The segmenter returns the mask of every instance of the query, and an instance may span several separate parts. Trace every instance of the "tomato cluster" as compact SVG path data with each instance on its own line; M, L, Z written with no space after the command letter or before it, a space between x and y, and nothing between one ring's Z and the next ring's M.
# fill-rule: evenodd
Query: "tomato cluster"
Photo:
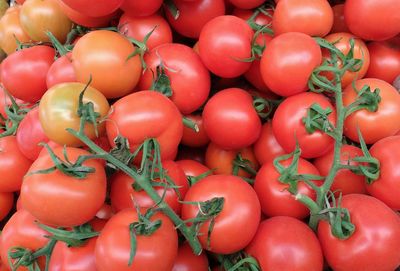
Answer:
M0 189L0 270L91 271L276 271L293 270L316 271L395 271L400 265L400 93L400 15L400 1L396 0L112 0L22 0L8 2L0 0Z

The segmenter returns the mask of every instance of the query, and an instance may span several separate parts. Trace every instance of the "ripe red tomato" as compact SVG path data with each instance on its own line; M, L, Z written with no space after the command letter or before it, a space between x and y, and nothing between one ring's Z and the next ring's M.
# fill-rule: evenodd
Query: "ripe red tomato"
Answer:
M197 132L192 129L188 127L184 126L183 131L183 135L182 139L181 144L191 147L201 147L206 146L209 142L210 141L206 132L205 131L203 119L201 115L193 114L189 115L184 116L196 124L198 128L198 132Z
M321 63L322 57L321 49L314 39L307 35L302 33L292 32L288 32L276 37L270 41L262 56L260 66L262 78L271 91L281 96L289 96L303 92L308 89L308 80L313 70Z
M337 4L332 7L334 15L334 20L333 25L331 31L331 33L347 32L350 33L350 31L347 26L345 21L344 14L344 4Z
M272 122L270 121L264 124L262 128L260 136L256 142L255 142L253 147L254 153L260 165L262 165L269 161L273 161L277 157L281 155L285 154L285 152L279 144L276 139L274 133L273 135Z
M272 22L272 25L275 35L278 35L289 32L300 32L312 36L323 37L329 33L332 27L334 19L333 11L328 1L326 0L280 0L276 6Z
M246 249L247 253L256 258L262 270L274 270L287 271L291 270L306 271L319 271L323 270L323 257L321 247L317 238L313 231L304 223L296 219L289 217L280 216L267 219L261 223L254 238L250 244Z
M266 1L262 0L229 0L235 7L243 9L252 9L257 7L261 5Z
M400 9L400 2L396 0L383 0L379 1L369 0L346 0L344 7L344 14L346 23L351 32L362 39L369 40L385 40L395 36L400 32L400 17L393 11Z
M217 17L208 22L202 29L199 38L199 53L201 58L205 65L210 71L218 76L225 78L231 78L239 76L246 72L250 67L251 63L244 61L252 56L251 49L251 43L254 32L245 21L235 16L226 15Z
M340 193L344 195L349 194L366 194L365 183L365 176L361 175L357 175L348 169L340 169L337 173L334 180L330 190L336 193ZM350 160L355 159L353 158L363 156L363 153L361 149L355 146L351 145L343 145L341 149L341 153L340 160L341 164L346 165L351 165L355 166L359 164ZM327 176L331 168L333 162L334 152L332 149L331 151L320 157L314 160L314 164L320 172L322 176Z
M371 112L365 109L359 110L349 115L344 122L344 134L352 140L358 142L359 142L357 129L359 128L362 134L364 139L367 144L372 144L383 138L396 134L400 129L400 96L396 89L388 83L379 79L367 78L365 79L357 80L354 85L355 89L353 88L353 84L348 86L343 93L343 103L346 106L356 101L359 89L360 90L366 85L370 87L371 91L378 89L380 90L379 94L381 98L377 111Z
M159 10L163 3L163 0L148 0L144 1L140 0L123 0L123 2L121 8L125 13L130 15L131 16L147 16L151 15L155 13Z
M176 162L184 172L186 176L191 176L196 177L200 175L209 171L210 169L201 163L195 160L185 159L187 160L180 160L176 161Z
M324 109L331 109L332 113L329 114L328 119L334 126L336 123L336 113L335 109L327 98L323 95L309 92L295 95L287 98L279 105L272 119L272 124L273 132L278 142L287 153L294 151L297 139L301 150L301 156L305 158L315 158L321 156L332 149L334 142L332 138L325 133L319 130L317 130L312 133L308 133L302 121L303 117L306 117L307 111L311 105L316 104L320 105Z
M210 200L216 197L220 197L224 198L223 210L216 216L214 225L211 233L209 246L207 245L208 233L210 220L200 226L200 232L199 239L203 247L208 250L215 253L228 254L239 251L248 245L256 232L260 219L260 205L256 193L250 185L239 177L228 175L212 175L201 180L192 186L186 194L184 201L191 202L202 202ZM198 214L200 210L198 205L184 204L182 208L182 218L185 220L195 218Z
M330 226L327 221L321 220L318 229L318 236L326 261L333 270L342 271L352 270L353 271L391 271L396 269L400 264L400 256L398 252L400 248L400 218L396 213L383 203L377 199L366 195L353 194L343 196L341 204L341 207L348 209L350 213L351 221L355 226L355 231L348 239L342 240L332 235Z
M1 68L1 79L4 86L10 93L17 98L30 102L35 102L39 100L47 90L46 81L47 72L54 61L55 51L53 48L47 46L40 45L23 49L13 53L6 58L2 63Z
M220 147L226 150L235 150L247 147L253 144L258 138L260 134L262 125L259 117L253 106L253 99L249 93L239 88L229 88L221 91L209 99L204 108L203 115L204 126L207 134L212 142L216 144Z
M128 265L131 247L131 240L129 228L131 223L138 222L138 216L135 209L125 209L116 214L108 221L97 240L95 250L95 260L98 271L107 271L111 270L126 271L142 271L147 270L168 271L172 270L178 249L178 236L174 225L169 218L160 212L158 212L149 219L153 221L161 220L161 225L155 232L150 235L136 235L137 246L136 247L136 254L131 266Z
M74 0L62 0L64 3L73 9L85 15L92 17L100 17L108 15L112 13L118 9L122 4L124 0L90 0L86 1Z
M106 194L106 177L104 168L101 162L97 160L88 160L83 163L83 166L94 168L94 173L89 173L85 178L79 179L65 174L58 170L53 171L44 175L36 173L34 171L49 169L54 163L49 154L43 154L33 163L21 186L21 198L23 207L43 223L54 226L65 227L76 226L85 223L94 218L97 212L102 206L104 202ZM80 155L89 155L89 152L77 148L67 147L66 152L69 160L74 164ZM55 148L53 150L56 155L62 158L64 148Z
M46 80L46 84L48 89L49 89L55 85L61 83L73 82L77 82L77 80L71 57L72 57L72 53L68 53L67 55L62 56L55 61L54 62L50 67L47 73Z
M177 257L176 257L172 271L209 271L208 266L209 268L207 257L205 253L203 253L199 255L198 256L194 254L191 248L188 243L183 243L179 248Z
M153 91L140 91L124 97L118 100L113 106L113 111L109 118L109 120L106 124L107 135L112 146L115 145L114 140L119 134L127 138L130 144L131 151L133 151L148 138L155 138L160 145L161 151L161 156L163 160L172 159L176 154L177 148L182 137L183 129L182 117L179 111L172 101L160 93Z
M14 194L10 192L0 192L0 220L2 220L8 215L12 208L14 204Z

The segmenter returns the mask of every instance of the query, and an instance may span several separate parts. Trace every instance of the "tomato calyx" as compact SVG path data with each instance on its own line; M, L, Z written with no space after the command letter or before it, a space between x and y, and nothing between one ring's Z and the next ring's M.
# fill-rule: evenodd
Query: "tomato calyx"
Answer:
M380 90L376 89L372 92L370 86L365 85L360 91L356 90L354 86L353 88L355 89L353 90L357 92L357 100L355 101L346 108L346 117L359 110L365 109L371 112L375 112L378 110L379 104L381 101Z
M129 165L134 157L130 150L128 139L120 135L118 135L114 140L114 142L115 146L110 150L109 154L113 156L117 160L125 165ZM114 164L107 161L107 167L113 169L114 171L118 169Z
M177 20L179 18L180 14L180 12L177 7L173 1L174 0L165 0L163 4L170 13L174 19L175 20Z
M243 158L240 152L236 155L236 156L234 160L232 162L233 167L232 170L232 174L236 176L238 176L239 172L239 170L243 170L248 173L252 175L250 176L254 176L257 174L257 170L254 167L251 161ZM247 178L244 179L251 184L254 183L254 180Z
M271 24L271 23L264 25L257 24L255 19L256 19L258 15L263 14L267 16L272 18L272 16L268 11L266 5L262 4L264 5L262 5L255 9L251 17L246 21L249 26L255 31L258 32L256 31L262 30L262 33L268 34L272 36L274 34L272 29L270 28Z
M58 40L50 31L46 31L46 34L49 38L53 46L56 50L59 56L60 57L65 55L71 51L72 47L73 46L65 46L61 44ZM58 57L56 54L55 59L59 58Z
M281 101L274 101L263 98L259 96L253 96L253 106L261 119L268 119L268 118L273 112L275 108L280 102Z
M329 108L323 109L319 104L315 104L310 105L312 106L307 110L307 114L306 117L303 117L302 122L304 123L306 130L309 134L311 134L318 130L322 131L329 135L334 131L334 127L332 123L329 121L328 116L332 113L332 109L328 107Z
M254 257L252 257L245 252L241 251L236 253L227 255L218 255L217 258L218 261L223 268L228 271L261 271L261 269L257 261Z
M140 57L141 63L144 70L147 68L147 65L145 61L144 60L144 56L145 54L148 50L147 43L150 37L155 30L157 26L155 26L150 32L145 35L142 42L139 41L130 37L125 36L130 42L136 46L135 50L129 55L128 56L126 60L128 61L128 60L137 55L141 56Z
M157 91L161 93L167 97L171 97L173 94L173 90L172 90L170 78L168 76L165 71L166 69L165 65L161 62L161 64L156 67L156 74L153 73L153 78L154 78L151 86L150 89Z
M210 170L209 170L197 176L187 176L187 180L188 180L190 186L192 186L199 181L204 178L213 174L214 170L212 169Z

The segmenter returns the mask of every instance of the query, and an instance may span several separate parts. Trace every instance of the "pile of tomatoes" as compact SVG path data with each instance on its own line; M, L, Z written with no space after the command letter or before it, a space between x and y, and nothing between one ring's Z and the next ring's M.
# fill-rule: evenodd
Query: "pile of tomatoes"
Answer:
M8 2L0 0L0 44L2 59L0 70L0 214L2 228L0 238L0 270L93 271L295 271L395 271L400 265L400 95L395 86L400 86L400 2L396 0L126 0L20 0Z

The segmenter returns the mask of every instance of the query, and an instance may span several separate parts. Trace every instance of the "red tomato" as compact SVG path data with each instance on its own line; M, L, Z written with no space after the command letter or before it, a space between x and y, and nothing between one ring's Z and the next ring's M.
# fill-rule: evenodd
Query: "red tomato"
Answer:
M112 13L118 9L122 4L124 0L89 0L85 1L77 0L62 0L64 3L73 9L85 15L92 17L100 17L108 15Z
M6 137L0 138L0 177L0 192L10 192L19 191L24 177L28 170L31 165L32 161L25 157L21 151L19 150L17 141L15 136L8 136Z
M271 120L263 125L260 136L253 146L254 153L256 157L258 162L262 165L269 161L273 161L277 157L281 155L285 154L285 152L279 144L276 139L273 133L272 124Z
M114 140L118 134L126 137L129 141L132 152L134 150L148 138L155 138L160 145L162 158L165 159L171 158L176 154L176 150L182 137L183 129L182 117L179 111L173 103L166 97L160 93L153 91L140 91L124 97L118 100L113 106L113 111L109 118L111 120L106 123L106 129L110 144L113 146L115 145Z
M172 43L172 31L167 21L162 17L158 15L152 15L144 17L134 17L124 14L119 21L119 32L126 36L134 39L138 41L143 42L146 35L153 31L146 43L147 48L150 50L162 44Z
M206 132L205 131L203 119L201 115L199 115L192 114L190 115L184 116L194 122L197 126L199 130L198 132L197 132L192 129L188 127L184 126L183 131L183 135L182 139L181 144L191 147L199 147L206 146L209 142L210 141Z
M186 176L191 176L196 177L200 175L209 171L210 169L201 163L197 161L188 159L186 160L180 160L176 161L176 162L184 172Z
M159 10L163 3L163 0L145 0L147 1L139 0L124 0L122 4L121 8L123 11L131 16L147 16L151 15L155 13Z
M398 252L400 249L400 220L399 216L383 203L377 199L369 196L357 194L344 195L341 203L341 207L348 209L350 213L351 221L355 226L355 231L348 239L342 240L332 235L330 226L327 221L321 220L318 229L318 235L326 261L333 270L342 271L352 270L353 271L391 271L396 269L400 264L400 255Z
M82 164L84 166L94 168L94 173L89 173L85 178L81 179L66 175L58 170L45 174L35 173L35 171L48 169L54 164L49 154L43 154L33 163L28 173L25 177L21 189L21 198L23 207L31 213L41 222L49 225L65 227L76 226L85 223L94 218L97 212L102 206L104 202L106 194L106 178L105 171L101 162L97 160L88 160ZM69 160L74 164L80 155L89 155L90 153L77 148L67 147L66 152ZM54 148L54 153L62 158L64 148Z
M275 9L272 24L275 35L278 35L289 32L300 32L312 36L323 37L329 33L332 27L334 19L332 8L327 0L283 0L279 1Z
M55 61L50 67L47 73L46 80L46 84L48 89L57 84L62 83L73 82L77 82L77 80L74 68L72 63L71 56L72 58L72 53L68 53L67 55L62 56Z
M23 49L10 55L2 62L1 71L1 79L4 86L10 93L17 98L30 102L35 102L39 100L47 90L46 79L47 72L54 61L55 52L53 48L47 46L39 45L32 47Z
M271 161L264 164L258 172L255 181L254 188L260 201L263 213L269 217L278 216L290 216L299 219L303 219L311 214L309 210L304 204L296 200L295 196L288 191L289 185L280 182L278 179L281 176L274 166L272 161ZM319 172L316 167L305 159L300 158L298 165L298 174L308 174L319 175ZM315 191L309 186L303 182L299 182L298 187L298 193L309 197L314 200L316 199ZM290 160L292 159L281 162L283 166L288 167L292 161ZM312 181L317 185L321 185L322 181Z
M336 113L335 109L326 97L320 94L308 92L289 97L279 105L272 119L272 124L273 132L278 142L287 153L294 151L297 139L301 150L301 156L305 158L315 158L321 156L331 150L334 142L332 138L324 132L317 130L312 133L308 133L302 121L303 117L306 117L307 111L313 104L318 104L324 109L331 109L332 113L329 114L328 119L334 126L336 123Z
M199 56L190 47L180 44L175 43L173 44L165 44L155 48L150 53L145 56L145 61L148 66L143 74L139 83L139 89L145 90L153 88L153 81L158 79L158 67L162 66L166 75L169 79L172 92L171 99L183 114L189 114L200 108L200 106L204 104L208 97L210 89L210 77L209 73L203 64Z
M198 38L205 24L214 18L225 14L225 7L224 0L199 0L193 1L177 0L173 0L174 3L179 11L179 16L175 19L172 15L168 10L165 11L167 19L174 30L180 34L186 37L193 38Z
M266 220L261 223L254 238L250 244L246 249L247 253L256 258L262 270L297 271L323 271L323 257L321 247L317 238L313 231L304 223L296 219L289 217L280 216L271 218Z
M344 134L352 140L358 142L359 140L357 130L359 127L364 139L367 144L372 144L383 138L396 134L400 129L400 96L396 89L386 82L378 79L366 78L368 79L357 80L354 85L355 89L353 88L353 84L348 86L343 93L343 102L346 107L357 99L358 91L362 89L365 85L369 86L372 92L376 89L380 90L379 94L381 99L376 112L371 112L365 109L354 112L347 117L344 123Z
M189 244L185 243L179 247L178 254L175 260L174 265L172 269L172 271L209 271L208 266L209 268L207 257L205 253L203 253L199 255L198 256L194 254Z
M2 220L8 215L12 208L14 203L14 194L10 192L0 192L0 220Z
M256 193L250 185L239 177L228 175L212 175L201 180L192 186L186 194L184 201L193 202L202 202L210 200L216 197L220 197L224 198L224 202L222 210L215 218L215 222L210 237L210 242L209 246L207 245L208 233L210 220L200 226L200 232L199 239L203 247L208 250L215 253L228 254L239 251L248 245L256 232L260 219L260 205ZM182 218L185 220L195 218L201 210L198 205L184 204L182 208Z
M229 0L235 7L243 9L252 9L257 7L261 5L266 1L262 0Z
M349 194L366 194L365 183L365 176L361 175L357 175L348 169L340 169L337 173L334 180L330 190L336 193L340 193L344 195ZM346 165L351 165L355 166L359 163L351 161L356 157L360 157L364 155L361 149L355 146L351 145L343 145L341 149L341 153L340 160L341 164ZM314 164L320 172L322 176L327 176L331 168L333 162L334 152L332 149L331 151L320 157L314 160Z
M400 32L400 17L393 11L400 9L400 1L394 0L383 0L379 1L369 0L346 0L344 7L344 14L346 23L351 32L362 39L369 40L385 40L395 36Z
M344 4L338 4L332 7L334 15L334 20L333 25L331 31L331 33L348 32L350 32L346 24L344 16Z
M308 89L308 80L313 70L321 63L322 55L319 45L308 35L301 33L292 32L283 34L273 39L269 43L262 56L260 65L261 73L263 79L267 86L275 93L281 96L289 96L303 92Z
M199 39L199 53L201 58L205 65L210 71L218 76L225 78L231 78L239 76L246 72L250 67L251 63L244 61L252 56L251 49L251 43L253 35L253 31L245 21L235 16L226 15L214 18L210 21L202 28Z
M138 216L135 209L125 209L115 215L108 221L97 240L95 251L95 260L98 271L107 271L111 270L126 271L142 271L147 270L168 271L172 270L178 249L178 237L173 223L163 214L159 212L154 215L149 219L153 221L161 220L161 226L155 232L150 235L136 235L137 246L135 256L131 266L128 265L131 247L131 240L129 228L131 223L138 222Z
M220 147L226 150L235 150L247 147L253 144L258 138L260 134L262 125L257 113L253 106L253 101L251 95L247 92L238 88L229 88L221 91L209 99L204 108L203 115L204 127L211 141Z
M38 106L27 113L23 120L21 121L17 130L16 138L18 145L20 151L29 159L33 161L39 156L39 154L43 147L38 144L41 143L47 143L49 139L47 137L44 132L39 119L39 113Z
M370 53L370 65L366 77L371 78L375 78L380 79L392 84L396 78L400 73L400 46L394 41L388 40L390 41L378 42L372 42L368 44L368 49Z

